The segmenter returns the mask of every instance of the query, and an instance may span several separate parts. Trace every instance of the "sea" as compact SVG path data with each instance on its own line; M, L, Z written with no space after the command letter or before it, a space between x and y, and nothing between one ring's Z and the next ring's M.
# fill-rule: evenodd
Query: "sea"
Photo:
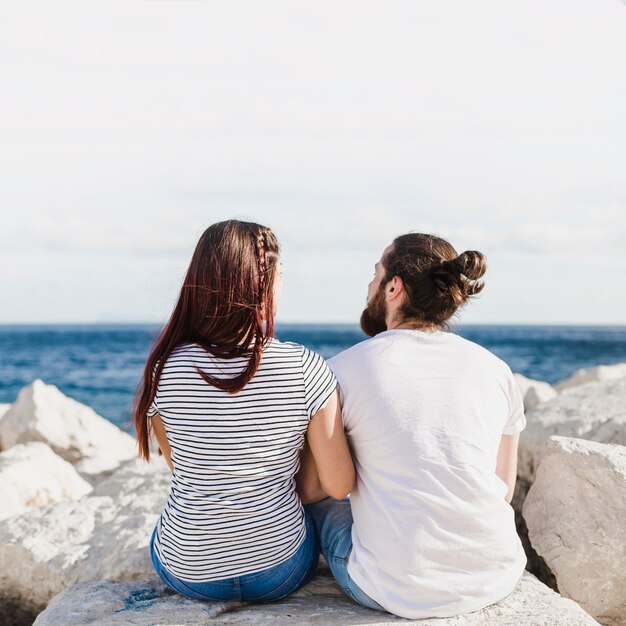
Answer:
M37 378L57 386L64 394L92 407L96 412L131 434L135 432L130 419L130 407L149 352L161 329L160 325L138 324L94 324L64 325L0 325L0 403L13 403L21 388ZM531 378L554 383L571 376L577 369L626 362L626 327L466 325L454 326L451 331L486 348L505 361L513 370ZM328 358L367 338L356 325L318 324L283 324L277 326L276 332L278 339L300 343Z

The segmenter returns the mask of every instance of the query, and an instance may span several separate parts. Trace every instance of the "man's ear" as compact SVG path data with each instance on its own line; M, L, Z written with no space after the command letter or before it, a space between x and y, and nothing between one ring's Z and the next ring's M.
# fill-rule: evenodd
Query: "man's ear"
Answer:
M404 290L404 286L402 280L398 276L394 276L387 284L385 288L386 301L392 301L397 298L402 297Z

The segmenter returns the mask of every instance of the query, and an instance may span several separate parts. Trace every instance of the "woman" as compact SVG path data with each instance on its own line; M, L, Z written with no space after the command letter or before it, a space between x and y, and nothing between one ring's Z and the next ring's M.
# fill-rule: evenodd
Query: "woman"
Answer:
M342 425L335 379L322 358L299 344L282 342L274 338L274 318L282 287L277 240L271 230L258 224L231 220L211 225L200 237L171 318L151 351L135 401L134 418L141 456L150 460L149 443L153 431L172 473L171 490L151 538L151 556L156 572L166 585L188 597L207 600L240 600L264 602L279 599L303 586L313 575L320 552L312 522L297 494L294 479L306 438L326 493L342 499L354 485L355 473Z

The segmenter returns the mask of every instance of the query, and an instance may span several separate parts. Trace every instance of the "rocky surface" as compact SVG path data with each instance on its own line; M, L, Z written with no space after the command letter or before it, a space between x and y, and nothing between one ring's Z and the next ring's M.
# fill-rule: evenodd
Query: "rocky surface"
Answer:
M553 399L537 406L527 413L527 426L520 436L519 452L518 475L530 484L534 481L536 470L548 439L553 435L581 438L602 443L614 443L626 445L626 378L590 383L566 389Z
M17 399L11 406L0 421L0 450L5 450L15 445L32 441L41 441L48 444L58 455L75 466L76 470L85 475L95 475L115 469L123 461L137 457L138 452L135 439L85 405L64 395L56 386L45 384L42 380L38 379L29 385L21 389Z
M626 377L626 362L612 365L602 365L591 368L581 369L577 371L569 378L559 382L555 385L556 391L561 391L565 389L593 382L614 380Z
M7 407L5 420L0 409L0 468L0 492L2 496L2 457L19 464L24 449L47 444L95 487L77 499L50 504L30 503L37 508L0 520L0 626L27 626L38 616L36 625L123 625L253 624L277 626L284 624L370 624L413 623L423 625L577 625L598 623L574 602L557 595L527 572L517 590L502 603L462 617L412 622L360 607L344 597L325 568L306 588L279 603L258 606L241 603L201 603L174 593L155 578L147 544L166 500L172 477L154 439L151 443L152 463L138 459L136 441L83 405L65 396L55 387L38 380L21 391L17 401ZM614 590L626 581L618 578L619 565L626 562L623 533L616 510L626 510L622 495L597 503L598 489L621 472L611 455L612 473L602 465L596 449L586 448L586 456L574 447L566 453L579 461L557 463L560 471L552 467L553 443L548 449L546 470L541 469L525 505L524 498L533 481L547 440L554 433L603 442L626 443L626 378L617 376L618 367L602 380L566 386L559 395L549 384L516 376L524 397L529 424L520 439L520 476L515 498L518 528L529 555L529 568L555 589L557 581L561 592L583 603L604 625L624 625L625 606ZM567 570L564 547L578 546L577 556L591 559ZM30 470L38 478L47 473L40 458L33 459ZM573 504L573 511L548 514L548 505ZM539 554L529 545L522 510L531 517L531 538ZM603 598L601 607L588 603L588 598ZM545 482L555 494L542 497ZM575 473L592 459L591 470ZM623 455L626 448L607 446ZM601 520L593 516L604 510L606 514ZM565 540L571 527L577 534ZM615 558L608 566L601 559ZM602 526L610 520L616 527Z
M555 575L560 593L575 600L602 623L618 626L626 624L626 448L619 445L601 444L574 438L552 437L541 460L535 481L528 494L523 509L532 545L543 558Z
M77 499L89 493L92 489L91 485L80 477L72 465L55 454L49 446L41 442L31 442L26 444L19 444L0 453L0 519L5 519L22 513L30 509L62 501Z
M11 406L10 402L9 404L0 404L0 420L2 419Z
M154 574L149 552L149 541L155 524L165 504L171 481L171 475L163 458L159 457L148 463L139 459L126 462L109 478L101 483L89 494L78 500L41 507L20 515L0 521L0 605L9 604L20 606L23 611L36 614L42 610L53 596L74 583L98 579L129 580L141 579Z
M542 403L552 399L557 396L557 391L549 383L528 378L516 372L514 376L521 391L524 404L525 412Z
M257 626L282 626L361 625L412 624L427 626L586 626L598 623L573 602L563 598L546 587L530 574L525 574L517 589L502 602L460 617L420 620L405 620L386 613L363 608L344 596L325 569L303 589L281 601L264 605L242 603L202 602L188 599L164 586L157 577L135 582L115 582L102 580L76 585L55 597L46 610L37 617L34 626L75 626L87 624L95 626L196 626L216 624L238 626L253 624Z
M511 505L515 512L515 521L517 533L521 540L527 559L526 570L535 576L543 583L553 590L558 592L558 588L556 583L556 579L544 560L536 551L533 547L528 536L528 529L522 513L523 504L529 490L530 486L526 481L517 479L515 489Z

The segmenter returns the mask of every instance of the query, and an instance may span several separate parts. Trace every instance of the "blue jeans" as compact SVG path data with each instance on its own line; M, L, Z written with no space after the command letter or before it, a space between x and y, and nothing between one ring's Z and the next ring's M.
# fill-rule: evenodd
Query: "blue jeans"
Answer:
M363 592L349 575L347 569L349 556L352 549L352 538L351 534L353 522L349 498L338 500L328 497L318 502L305 505L305 509L313 517L320 541L322 553L335 579L346 595L358 603L368 608L386 611L383 607Z
M306 535L304 541L293 556L281 563L261 571L231 578L205 582L187 581L176 577L164 568L159 560L154 548L155 526L150 543L151 558L158 577L170 588L188 597L199 600L270 602L284 597L300 588L310 581L315 572L320 554L319 545L314 525L310 516L305 510Z
M322 553L335 579L346 595L365 607L387 612L388 611L362 591L349 575L347 569L349 556L352 549L352 538L351 533L353 522L349 498L338 500L328 497L316 503L305 505L305 509L313 517L320 541ZM523 573L518 582L523 579ZM514 592L510 592L507 597Z

